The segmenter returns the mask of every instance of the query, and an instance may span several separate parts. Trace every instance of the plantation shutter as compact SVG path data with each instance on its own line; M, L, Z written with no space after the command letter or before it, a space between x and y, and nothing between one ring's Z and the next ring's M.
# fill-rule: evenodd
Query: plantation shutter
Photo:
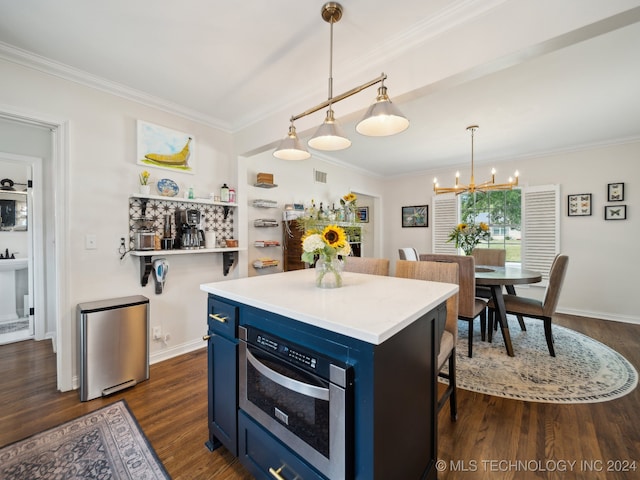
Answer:
M457 226L459 217L457 196L452 194L450 195L434 196L432 201L433 209L432 253L441 254L459 254L453 242L447 242L450 232Z
M522 189L522 268L542 273L544 286L548 283L548 275L555 256L559 253L560 215L560 193L558 185L547 185L545 186L528 187Z

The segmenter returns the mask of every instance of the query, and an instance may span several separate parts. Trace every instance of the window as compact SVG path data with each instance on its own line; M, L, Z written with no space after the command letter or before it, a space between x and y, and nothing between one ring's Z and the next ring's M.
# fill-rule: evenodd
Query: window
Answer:
M506 262L521 263L521 241L522 237L521 230L521 193L519 189L503 191L492 191L484 193L462 194L459 198L460 218L463 223L476 223L483 222L489 225L491 235L489 239L480 243L478 248L494 248L506 250Z
M519 199L513 201L520 206L512 208L504 205L505 197L502 206L497 198L486 201L486 206L479 202L476 206L467 208L461 198L452 194L446 195L434 196L432 201L433 209L432 253L458 254L454 244L447 242L448 235L456 225L465 219L465 215L475 214L476 221L487 221L476 215L484 214L491 228L492 238L487 245L506 249L508 244L512 250L511 258L507 257L508 262L521 262L522 268L542 272L543 282L538 285L545 286L553 259L559 253L560 215L560 190L558 185L545 185L504 192L493 192L501 195L518 192ZM518 260L514 260L516 252L519 243ZM501 241L504 246L498 247ZM519 212L511 211L519 208Z

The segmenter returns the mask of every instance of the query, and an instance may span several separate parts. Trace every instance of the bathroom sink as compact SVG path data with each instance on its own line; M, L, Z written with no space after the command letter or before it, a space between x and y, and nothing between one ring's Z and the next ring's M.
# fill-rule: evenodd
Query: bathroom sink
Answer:
M16 259L0 259L0 272L10 271L23 269L28 267L28 258L18 258Z

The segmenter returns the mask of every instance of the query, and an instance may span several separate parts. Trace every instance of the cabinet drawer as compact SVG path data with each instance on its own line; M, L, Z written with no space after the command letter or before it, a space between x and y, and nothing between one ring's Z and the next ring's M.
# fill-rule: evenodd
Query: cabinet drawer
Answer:
M327 479L316 471L253 421L243 411L239 411L238 420L238 432L239 436L238 449L238 456L245 467L258 479L274 480L279 477L270 472L270 469L286 480L300 479L309 480L325 480Z
M214 297L210 296L208 300L208 314L207 318L209 331L226 337L231 339L235 339L237 335L238 313L238 307L220 300Z

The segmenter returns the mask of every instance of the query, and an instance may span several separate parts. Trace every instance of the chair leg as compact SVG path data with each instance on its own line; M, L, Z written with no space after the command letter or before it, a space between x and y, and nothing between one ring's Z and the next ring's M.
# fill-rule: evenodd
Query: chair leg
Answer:
M526 326L522 315L517 315L517 319L521 328L522 331L526 331ZM512 295L516 295L516 293L515 289L513 285L506 285L506 289L508 294Z
M483 309L480 315L481 335L481 337L482 341L486 341L487 316L487 308L486 308L484 309Z
M548 317L544 319L544 327L546 340L549 352L552 357L556 356L555 352L554 345L551 328L551 323L552 319Z
M488 315L487 338L488 343L492 343L492 339L494 330L495 316L495 310L493 309L487 309L489 310Z
M456 352L454 348L450 356L449 361L449 380L451 391L449 399L450 403L450 409L451 417L452 421L457 421L457 396L456 373Z
M468 357L472 358L472 353L473 333L474 319L470 319L468 322Z

